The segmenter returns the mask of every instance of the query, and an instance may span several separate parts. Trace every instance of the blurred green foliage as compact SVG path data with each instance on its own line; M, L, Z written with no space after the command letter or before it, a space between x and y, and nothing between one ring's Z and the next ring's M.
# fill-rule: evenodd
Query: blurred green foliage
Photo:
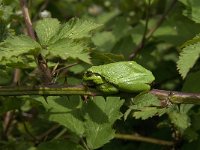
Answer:
M92 65L99 65L113 62L129 60L131 55L137 51L137 55L132 59L153 72L156 78L153 88L191 92L200 92L200 63L199 59L200 53L200 4L199 0L80 0L27 0L28 7L33 25L37 35L38 41L34 41L26 35L26 29L19 1L15 0L0 0L0 80L0 86L12 86L14 72L16 68L20 68L20 75L19 86L33 86L43 83L34 58L39 52L45 57L51 70L58 69L59 71L54 74L54 84L81 85L83 72ZM186 150L192 148L199 149L200 131L199 121L200 115L200 107L188 104L174 105L163 109L155 96L144 94L125 101L117 97L108 98L98 97L91 98L85 103L80 96L60 97L47 97L47 104L42 97L31 96L15 97L0 97L0 114L1 118L0 133L0 149L11 150L49 150L57 149L82 150L99 149L106 150L115 149L126 150L137 149L141 150L146 149L165 149L170 147L140 142L114 139L115 133L140 134L144 136L172 141L176 144L170 148ZM67 68L70 64L77 64L71 67Z

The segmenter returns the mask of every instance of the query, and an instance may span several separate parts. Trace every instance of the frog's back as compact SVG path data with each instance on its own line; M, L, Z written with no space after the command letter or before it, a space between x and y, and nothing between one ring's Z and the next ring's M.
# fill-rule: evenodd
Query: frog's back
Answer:
M132 83L137 80L137 82L139 81L142 83L148 83L149 81L149 79L145 77L150 76L152 76L152 78L154 78L152 74L151 72L140 65L133 61L127 61L125 62L118 62L104 65L98 66L96 66L92 67L93 71L99 74L103 77L108 81L114 84L125 83L132 82Z

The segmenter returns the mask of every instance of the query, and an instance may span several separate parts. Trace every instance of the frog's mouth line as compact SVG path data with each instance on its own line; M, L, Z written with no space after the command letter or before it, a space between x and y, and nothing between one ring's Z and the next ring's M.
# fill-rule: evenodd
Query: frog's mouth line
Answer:
M96 88L98 86L105 85L103 84L108 83L114 87L119 87L117 86L112 83L111 83L108 81L103 77L99 74L98 73L94 73L89 71L88 70L85 74L87 78L89 78L93 76L97 76L101 77L101 78L103 81L103 83L95 83L93 79L92 78L87 80L86 79L87 86L91 87L92 88Z
M101 76L97 73L94 73L90 71L87 71L85 74L86 77L91 77L95 75L96 76Z
M90 87L95 87L96 85L100 85L100 84L95 83L93 77L92 79L93 76L98 77L98 76L102 78L104 82L106 80L102 77L101 76L100 74L91 72L92 71L88 71L83 75L86 76L88 79L84 81L88 84L86 85Z

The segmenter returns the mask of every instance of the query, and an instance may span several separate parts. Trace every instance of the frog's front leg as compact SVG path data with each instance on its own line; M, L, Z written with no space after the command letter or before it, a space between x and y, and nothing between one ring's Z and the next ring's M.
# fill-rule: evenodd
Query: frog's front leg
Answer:
M105 83L107 82L104 83L97 86L97 89L103 92L104 93L115 94L119 92L119 90L111 84L109 83Z

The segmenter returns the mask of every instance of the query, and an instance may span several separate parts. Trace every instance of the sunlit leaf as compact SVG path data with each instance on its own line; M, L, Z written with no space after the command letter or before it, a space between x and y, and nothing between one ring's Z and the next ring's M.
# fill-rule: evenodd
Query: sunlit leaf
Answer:
M1 56L0 54L0 59L2 59L4 57L8 59L9 58L12 56L18 56L27 53L38 53L38 52L41 48L39 44L35 41L29 37L27 36L21 35L19 36L14 36L7 39L2 43L1 42L0 48Z
M54 42L58 40L66 38L73 39L79 39L89 37L91 37L91 30L92 32L95 28L96 29L101 26L101 25L88 20L78 19L72 18L74 19L72 19L64 24L62 26L57 36L52 39L52 42Z
M42 20L39 20L36 24L35 31L36 29L37 36L40 42L40 44L45 46L48 45L52 37L55 36L58 31L59 31L60 27L60 22L56 19L50 18L46 18Z
M66 59L70 57L72 58L81 60L85 62L90 63L90 58L88 49L87 44L81 41L74 41L70 39L62 39L51 45L46 49L49 50L50 54L50 55L62 58L62 59Z

